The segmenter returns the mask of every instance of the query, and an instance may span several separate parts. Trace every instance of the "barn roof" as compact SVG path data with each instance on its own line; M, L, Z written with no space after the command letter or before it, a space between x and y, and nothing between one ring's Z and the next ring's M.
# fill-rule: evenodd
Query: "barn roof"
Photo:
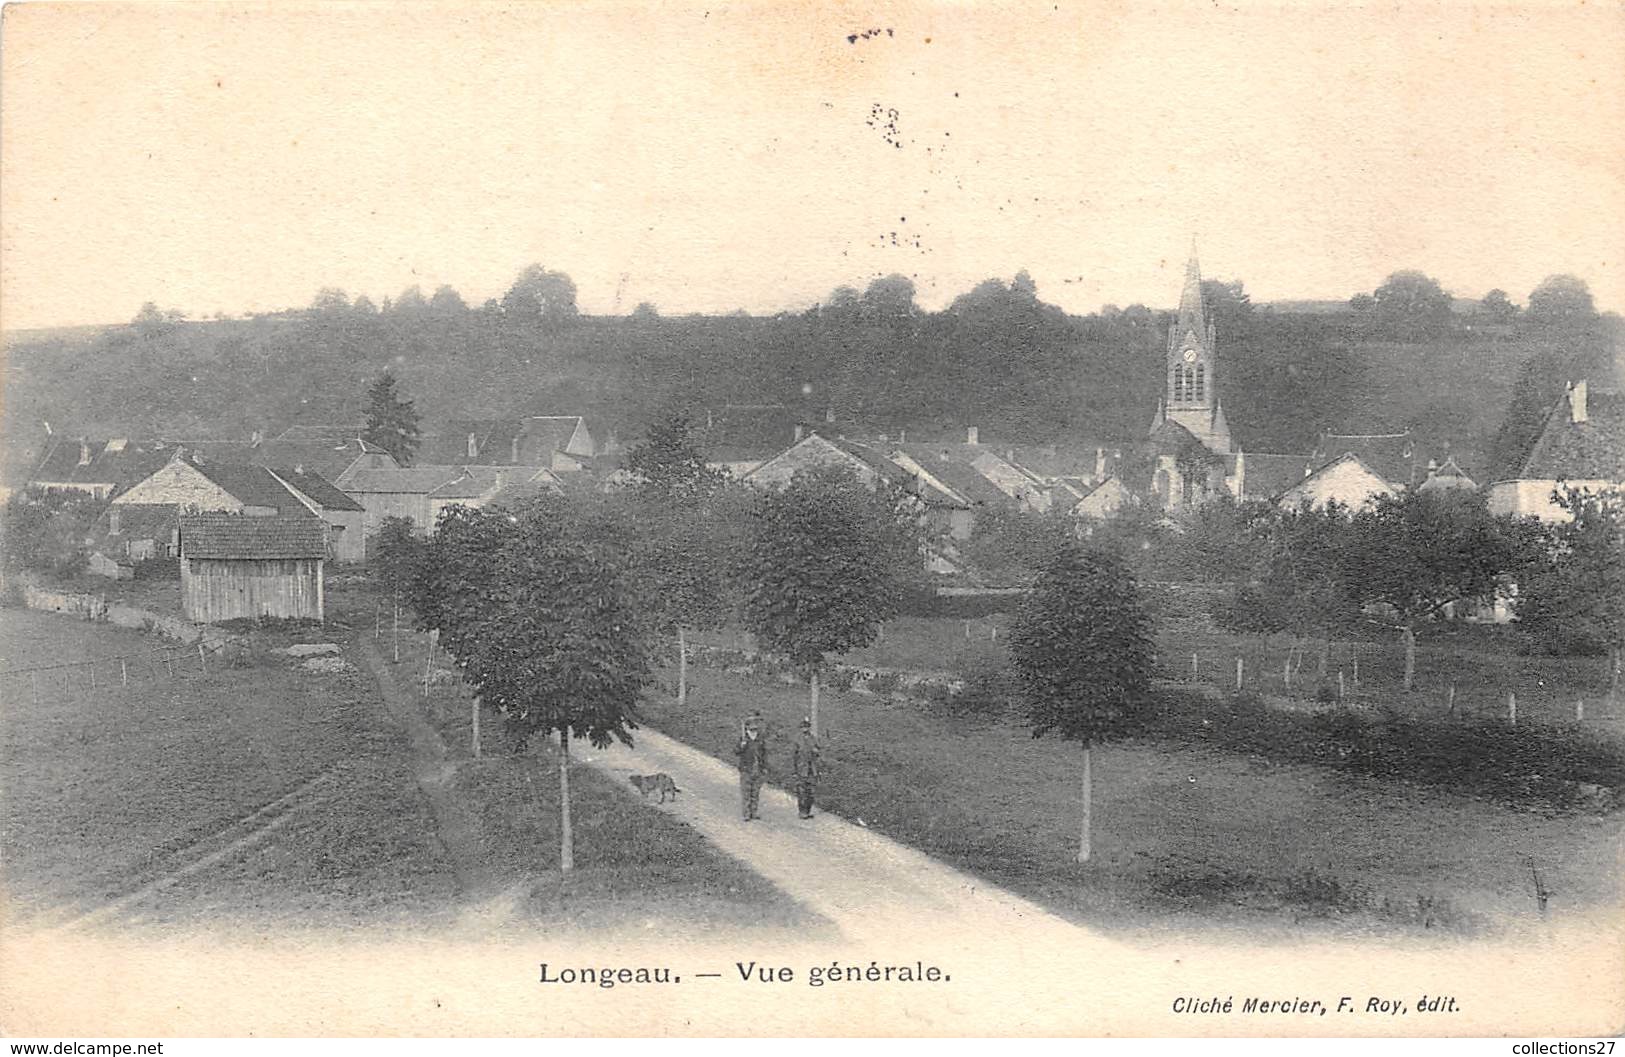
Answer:
M1523 479L1546 480L1601 480L1625 482L1625 393L1592 391L1585 399L1586 421L1574 423L1569 398L1562 399L1549 414L1543 429L1519 475Z
M327 529L325 523L316 518L283 516L259 517L228 514L183 515L180 519L182 557L197 559L281 559L324 558L327 552Z

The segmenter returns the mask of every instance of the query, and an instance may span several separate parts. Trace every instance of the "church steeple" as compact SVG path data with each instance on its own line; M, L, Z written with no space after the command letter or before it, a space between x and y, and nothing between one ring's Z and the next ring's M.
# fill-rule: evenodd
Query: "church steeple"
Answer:
M1169 329L1166 364L1166 418L1186 428L1213 452L1229 453L1230 437L1219 403L1215 329L1206 320L1199 263L1194 243L1188 262L1177 317Z
M1187 266L1184 285L1180 301L1177 323L1177 332L1182 339L1187 333L1195 335L1198 340L1206 339L1208 335L1203 304L1200 269L1194 242Z

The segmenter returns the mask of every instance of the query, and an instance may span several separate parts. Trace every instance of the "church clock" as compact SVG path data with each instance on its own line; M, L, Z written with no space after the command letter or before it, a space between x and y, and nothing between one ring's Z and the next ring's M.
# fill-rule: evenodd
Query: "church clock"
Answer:
M1192 347L1186 347L1183 352L1183 358L1186 363L1194 363L1198 357L1198 353L1196 349Z

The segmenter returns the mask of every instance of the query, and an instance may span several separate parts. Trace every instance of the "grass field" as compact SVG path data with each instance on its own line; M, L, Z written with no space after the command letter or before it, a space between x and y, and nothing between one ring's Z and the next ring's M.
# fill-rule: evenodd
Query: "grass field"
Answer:
M1314 767L1274 764L1264 759L1160 743L1123 744L1096 750L1094 861L1082 868L1074 862L1080 797L1079 750L1062 742L1035 739L1014 723L956 720L914 704L830 691L822 708L829 771L819 794L826 808L1011 888L1091 925L1144 934L1197 928L1301 934L1303 928L1362 933L1493 930L1536 918L1530 861L1552 890L1555 914L1615 905L1621 899L1621 816L1559 816L1522 811L1407 784L1371 782ZM759 707L770 717L775 774L782 782L788 763L787 739L806 707L806 688L691 668L693 687L686 711L664 694L649 699L648 724L726 760L740 714Z
M1339 671L1349 703L1388 707L1420 714L1445 714L1451 700L1460 715L1505 716L1509 692L1516 695L1520 720L1574 723L1576 702L1584 699L1587 725L1625 734L1625 703L1607 708L1608 675L1606 658L1527 655L1510 648L1505 629L1468 625L1441 625L1425 630L1419 645L1415 687L1409 695L1402 691L1403 650L1391 637L1333 643L1325 686L1334 695ZM1317 685L1315 648L1295 654L1294 680L1288 688L1283 671L1294 644L1286 637L1240 636L1218 629L1201 609L1201 600L1150 589L1147 594L1157 618L1158 675L1183 682L1193 680L1224 690L1235 689L1236 659L1241 658L1245 690L1312 701ZM845 663L875 667L963 674L979 664L1005 660L1008 615L969 619L902 617L887 623L878 642L836 658ZM740 631L696 633L695 641L750 648L751 638Z
M246 927L435 929L467 926L468 897L458 878L479 874L513 884L517 892L501 921L556 932L613 927L694 931L807 924L802 909L710 847L691 830L578 767L572 790L577 822L577 870L566 882L559 873L556 771L545 757L501 757L456 767L452 792L482 824L473 862L453 861L442 844L430 806L412 775L411 747L386 712L377 686L363 664L340 672L312 673L261 647L228 664L129 665L130 687L105 676L118 665L100 665L103 680L91 691L84 668L0 679L0 752L5 776L0 825L5 897L18 920L46 923L114 910L117 923L169 927L182 923ZM138 655L156 644L142 633L16 609L0 609L0 650L7 670L71 660Z

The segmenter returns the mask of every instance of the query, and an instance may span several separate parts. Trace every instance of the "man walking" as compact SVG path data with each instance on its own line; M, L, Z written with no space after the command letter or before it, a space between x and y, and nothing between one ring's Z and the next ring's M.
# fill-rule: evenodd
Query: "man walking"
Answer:
M799 818L810 819L813 813L815 785L818 774L818 759L821 751L817 740L812 732L810 718L804 718L800 725L800 730L794 745L793 763Z
M739 763L742 820L749 821L757 818L760 789L766 774L766 745L761 714L754 710L742 723L740 739L736 751Z

